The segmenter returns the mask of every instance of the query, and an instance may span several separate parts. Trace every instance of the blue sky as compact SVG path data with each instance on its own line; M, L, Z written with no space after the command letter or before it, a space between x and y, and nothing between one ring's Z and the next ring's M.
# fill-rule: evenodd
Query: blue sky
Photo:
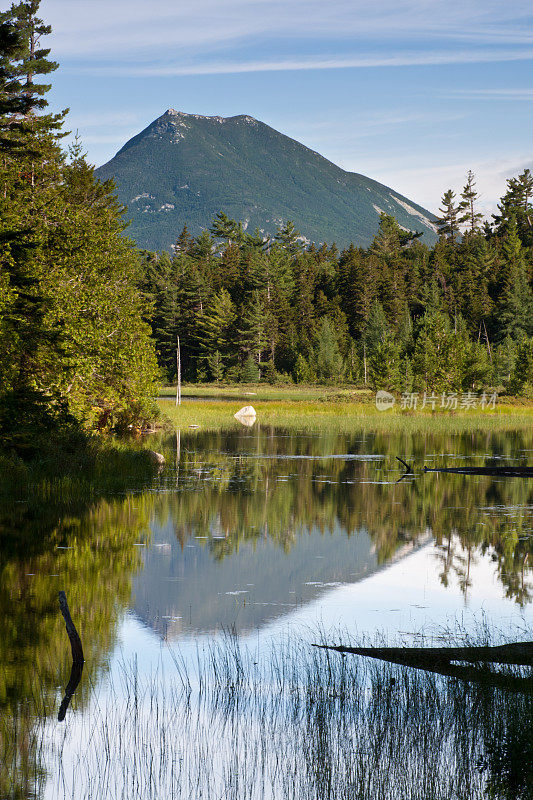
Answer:
M386 184L435 211L446 188L462 189L467 169L475 171L484 209L490 211L505 188L505 179L533 164L533 3L529 0L374 0L196 0L186 3L180 0L42 0L41 15L55 30L46 40L61 68L53 75L52 107L71 107L68 128L78 129L93 164L103 164L131 137L170 107L190 113L217 115L250 114L317 151L349 171L361 172Z

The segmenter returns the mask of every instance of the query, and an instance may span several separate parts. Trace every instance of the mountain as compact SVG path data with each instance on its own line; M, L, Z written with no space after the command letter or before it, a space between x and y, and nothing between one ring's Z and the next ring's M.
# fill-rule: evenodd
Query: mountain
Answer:
M128 231L140 247L151 249L170 249L185 224L194 236L209 225L216 213L223 210L230 218L243 221L250 232L256 228L273 235L280 225L291 219L308 241L368 246L378 229L379 213L392 214L405 229L423 231L425 242L434 243L436 235L430 212L384 185L362 175L345 171L312 150L250 116L242 115L227 118L193 115L170 109L140 133L129 140L112 159L95 171L99 179L115 178L120 201L127 207L131 225Z

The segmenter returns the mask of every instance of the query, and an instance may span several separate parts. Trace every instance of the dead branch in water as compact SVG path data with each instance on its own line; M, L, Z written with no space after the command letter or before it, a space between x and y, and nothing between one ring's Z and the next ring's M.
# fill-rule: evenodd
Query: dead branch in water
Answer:
M533 675L522 677L493 671L486 668L486 664L497 664L510 666L533 667L533 641L496 646L442 647L356 647L337 645L312 645L321 649L333 650L342 654L352 654L369 657L412 668L425 670L451 677L504 689L529 693L533 692ZM456 662L467 662L468 666L462 666Z
M500 476L507 477L533 477L533 467L520 467L516 466L498 467L468 467L442 467L434 468L424 467L422 472L427 473L431 472L470 475Z
M64 591L59 591L59 601L60 609L65 621L66 629L70 642L73 662L70 676L60 708L58 715L58 721L63 721L72 697L81 679L83 668L84 658L81 640L71 617L65 593Z

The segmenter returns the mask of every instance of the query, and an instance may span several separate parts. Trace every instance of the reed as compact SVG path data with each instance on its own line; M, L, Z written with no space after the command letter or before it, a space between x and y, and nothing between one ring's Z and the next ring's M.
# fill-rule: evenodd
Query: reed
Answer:
M533 726L533 694L501 691L479 683L468 683L425 672L311 648L305 640L289 640L249 648L232 635L201 648L193 666L175 654L173 675L160 664L149 676L139 676L136 661L122 666L84 715L74 717L65 735L39 725L38 741L47 740L48 792L55 798L139 798L174 797L303 800L425 798L531 798L532 782L530 761ZM506 672L523 675L529 671L515 668Z
M469 431L500 431L532 428L533 420L533 408L523 407L497 406L493 412L480 410L451 412L402 411L398 409L380 412L371 403L342 402L335 400L320 402L278 400L274 401L257 401L251 398L257 414L254 428L266 426L294 432L321 433L334 432L350 434L365 431L439 433L459 433ZM184 430L197 429L213 431L222 430L237 430L243 426L232 416L243 404L242 399L234 400L207 400L187 401L178 407L169 400L160 400L160 406L164 417L172 427Z

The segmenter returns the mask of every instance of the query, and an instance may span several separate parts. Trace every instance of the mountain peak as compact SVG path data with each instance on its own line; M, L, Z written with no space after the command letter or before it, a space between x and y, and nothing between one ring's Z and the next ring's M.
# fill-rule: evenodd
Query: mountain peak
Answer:
M97 170L98 178L115 178L119 200L128 208L128 215L132 221L130 232L139 246L151 249L171 249L185 223L194 236L209 227L216 213L222 211L251 230L258 228L265 234L274 235L280 226L291 220L309 241L368 246L377 232L381 212L394 216L403 228L423 232L425 241L432 242L436 240L433 214L388 187L359 174L347 172L302 144L249 115L244 114L226 117L191 114L169 107L164 113L126 143L112 160Z
M229 117L224 117L217 115L210 116L206 115L192 114L177 110L173 108L170 108L161 116L176 117L198 120L204 120L219 123L225 123L229 121L242 121L249 124L257 124L258 120L248 115L237 115Z

